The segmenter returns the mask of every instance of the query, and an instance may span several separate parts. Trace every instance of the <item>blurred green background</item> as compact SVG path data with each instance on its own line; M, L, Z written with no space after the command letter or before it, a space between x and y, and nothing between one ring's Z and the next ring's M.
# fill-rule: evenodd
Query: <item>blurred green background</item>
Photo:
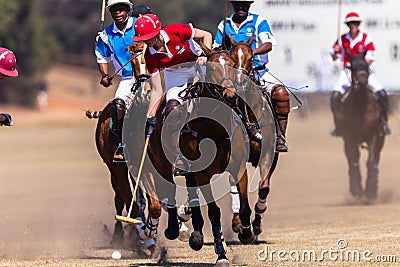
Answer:
M102 1L98 0L0 0L0 46L8 48L14 52L17 58L17 68L20 74L17 79L8 79L0 85L0 102L17 104L29 107L35 105L35 99L44 75L52 65L59 63L97 68L93 51L95 38L100 26L101 7ZM195 27L207 30L214 35L219 21L223 19L225 0L203 0L199 1L179 0L170 0L162 1L150 0L148 1L130 1L135 5L146 4L158 15L164 25L175 23L186 23L191 22ZM105 26L113 22L107 10ZM229 4L228 15L232 12Z

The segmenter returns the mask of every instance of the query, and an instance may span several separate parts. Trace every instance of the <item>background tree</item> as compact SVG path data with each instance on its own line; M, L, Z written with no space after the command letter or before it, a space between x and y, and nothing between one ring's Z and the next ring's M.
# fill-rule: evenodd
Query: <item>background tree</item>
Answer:
M16 103L29 106L34 104L37 92L44 75L53 64L60 63L78 65L83 65L97 69L94 54L94 43L100 24L101 0L20 0L0 0L0 45L10 49L17 55L17 65L20 75L17 79L9 79L1 85L0 96L0 101ZM196 27L207 30L214 34L219 21L223 18L223 13L225 0L203 0L199 1L179 0L170 0L166 1L152 0L145 1L141 0L136 1L132 0L135 5L146 4L158 15L164 25L175 23L186 23L191 22ZM105 26L113 22L107 10Z
M3 14L6 19L2 21L0 30L1 36L1 46L5 46L13 51L17 58L17 68L20 76L16 79L8 79L0 91L0 101L5 102L11 102L31 106L34 104L35 99L38 88L44 74L52 63L57 60L57 56L59 52L56 39L47 33L44 22L37 10L37 1L13 0L14 1L1 0L0 5L0 10L4 11L3 6L9 9Z

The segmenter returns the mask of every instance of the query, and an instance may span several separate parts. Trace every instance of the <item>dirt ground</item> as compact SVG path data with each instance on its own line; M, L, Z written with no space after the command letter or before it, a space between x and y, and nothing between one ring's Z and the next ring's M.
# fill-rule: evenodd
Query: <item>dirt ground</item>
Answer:
M97 153L94 141L95 120L89 120L84 115L85 109L101 109L113 96L115 88L104 89L98 85L98 75L93 71L74 69L64 66L57 66L48 74L49 88L49 105L47 110L41 112L0 105L0 111L12 113L15 122L14 127L0 128L0 208L1 212L0 229L0 266L186 266L213 266L216 259L213 249L210 225L207 219L205 224L206 244L200 252L191 251L187 243L165 240L162 235L167 216L162 215L159 243L166 251L163 264L148 258L144 255L121 248L122 260L112 260L110 242L114 221L113 195L107 170ZM379 199L375 205L352 205L348 192L347 168L342 148L342 140L329 135L332 125L332 119L327 105L315 106L316 98L302 96L306 107L292 112L288 132L290 152L281 155L277 170L272 179L272 189L268 199L268 210L263 220L264 231L260 237L260 243L251 245L241 245L230 227L229 197L219 201L223 215L223 231L228 244L228 255L233 266L400 266L400 194L397 189L400 185L399 165L400 137L400 111L395 111L390 118L392 133L386 140L380 164ZM362 255L359 262L345 256L352 253ZM316 261L309 261L306 254L316 252ZM365 175L365 154L361 164ZM252 207L257 197L252 194ZM327 97L319 99L327 104Z

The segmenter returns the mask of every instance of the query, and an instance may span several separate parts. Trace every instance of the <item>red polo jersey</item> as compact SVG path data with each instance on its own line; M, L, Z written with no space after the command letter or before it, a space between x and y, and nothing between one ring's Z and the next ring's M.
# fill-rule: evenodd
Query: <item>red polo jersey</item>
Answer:
M159 71L159 69L174 66L183 63L195 61L201 54L202 50L199 45L193 40L194 34L194 30L191 24L173 24L163 28L160 33L164 39L166 50L166 52L158 52L153 47L149 47L146 51L145 55L146 65L151 75Z
M346 65L347 62L349 62L349 58L347 54L345 53L346 49L349 49L352 55L354 55L366 53L366 59L376 60L375 59L375 48L373 43L371 39L367 33L360 31L358 35L354 40L351 38L349 33L343 34L335 44L339 44L341 48L340 54L341 52L343 59L343 65Z

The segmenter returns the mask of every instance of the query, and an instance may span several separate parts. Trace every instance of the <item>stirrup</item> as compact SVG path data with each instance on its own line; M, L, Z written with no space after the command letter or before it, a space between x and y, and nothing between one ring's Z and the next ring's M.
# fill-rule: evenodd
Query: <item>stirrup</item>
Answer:
M282 135L280 136L278 136L276 141L275 152L288 152L288 147L287 142L284 136Z
M183 176L187 174L190 170L190 165L188 161L184 156L180 155L179 155L175 161L174 165L173 174L175 176ZM181 163L178 162L181 161Z
M125 158L124 153L123 151L126 145L121 143L120 142L117 148L114 153L113 158L113 162L116 163L125 163L127 162Z

